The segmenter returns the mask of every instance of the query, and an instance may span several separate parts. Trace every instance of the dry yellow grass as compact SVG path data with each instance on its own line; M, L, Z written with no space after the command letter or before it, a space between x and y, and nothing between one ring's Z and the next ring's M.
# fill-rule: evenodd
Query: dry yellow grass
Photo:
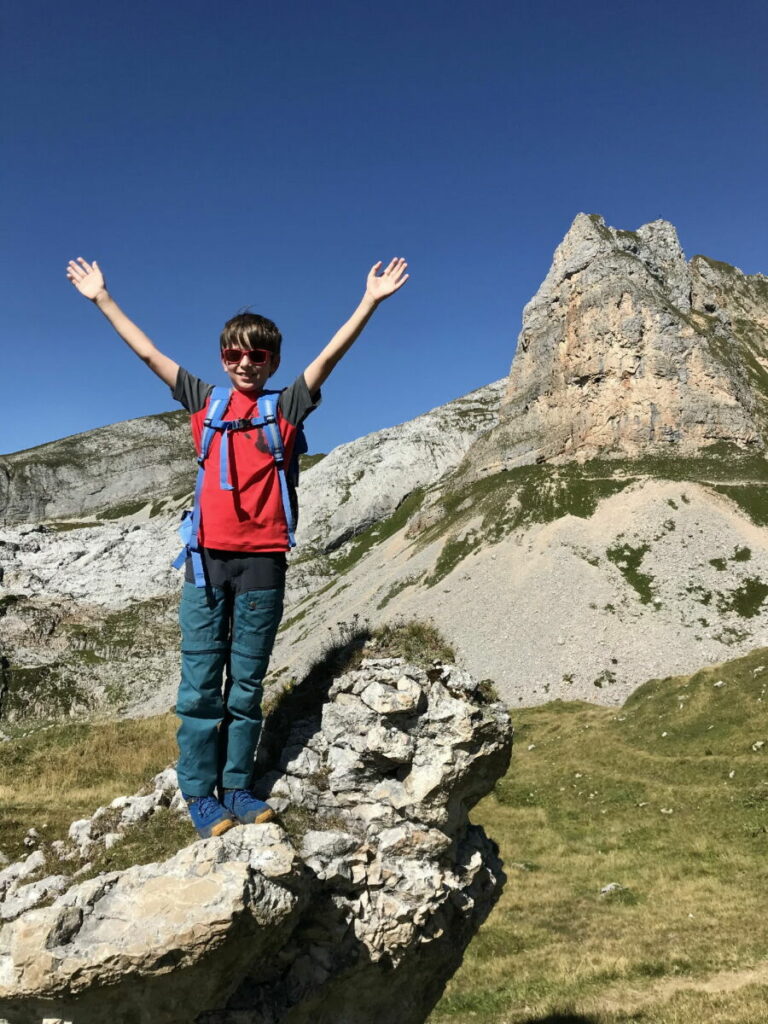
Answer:
M33 825L46 841L65 837L70 822L91 813L117 796L135 792L148 783L155 774L170 764L176 757L175 732L177 721L171 714L141 720L105 721L59 725L0 744L0 849L13 860L24 854L23 837Z

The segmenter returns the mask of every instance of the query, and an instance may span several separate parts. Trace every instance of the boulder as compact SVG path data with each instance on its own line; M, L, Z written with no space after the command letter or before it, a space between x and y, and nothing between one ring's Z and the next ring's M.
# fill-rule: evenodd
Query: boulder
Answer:
M46 1017L87 1024L268 1024L310 1022L321 1024L414 1024L425 1020L462 958L466 946L500 894L504 876L495 845L467 817L468 808L489 791L510 762L512 731L506 709L484 699L483 692L466 673L437 667L428 672L398 659L369 659L335 679L316 673L285 694L264 724L259 792L286 809L283 822L241 827L183 849L164 862L136 866L82 881L57 875L20 887L29 869L6 868L8 921L0 932L0 1014L15 1024L37 1024ZM120 829L129 830L151 806L174 804L175 774L166 771L155 778L152 800L114 800L112 812L123 811ZM72 828L72 843L84 838L88 851L113 834L98 831L105 808ZM25 910L33 886L54 902ZM43 868L38 850L30 867Z

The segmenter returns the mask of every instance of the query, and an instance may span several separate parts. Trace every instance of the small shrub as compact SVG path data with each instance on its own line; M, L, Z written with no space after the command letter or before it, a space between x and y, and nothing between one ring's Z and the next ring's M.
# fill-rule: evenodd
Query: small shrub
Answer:
M441 635L433 623L416 620L398 620L392 623L384 625L373 633L375 652L377 656L392 657L402 657L421 667L429 667L434 661L455 662L455 650Z
M752 618L759 614L763 604L768 594L768 586L761 580L755 577L750 577L729 593L719 595L718 604L719 609L724 612L732 611L744 618Z

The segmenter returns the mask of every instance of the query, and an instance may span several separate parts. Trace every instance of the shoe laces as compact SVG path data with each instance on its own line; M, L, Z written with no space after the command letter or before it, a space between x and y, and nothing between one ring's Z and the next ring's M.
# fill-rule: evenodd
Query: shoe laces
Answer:
M234 811L236 814L239 809L241 813L246 812L254 803L259 804L260 802L248 789L238 789L228 794Z
M214 796L209 795L204 797L199 798L196 802L199 814L201 818L206 818L215 814L222 808L219 802Z

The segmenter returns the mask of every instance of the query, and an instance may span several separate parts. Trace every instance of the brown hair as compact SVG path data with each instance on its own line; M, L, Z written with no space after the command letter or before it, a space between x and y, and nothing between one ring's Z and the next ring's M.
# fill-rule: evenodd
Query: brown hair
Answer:
M245 349L264 348L279 356L282 338L280 331L272 321L262 316L249 312L241 312L229 320L225 325L220 338L220 348L238 348Z

